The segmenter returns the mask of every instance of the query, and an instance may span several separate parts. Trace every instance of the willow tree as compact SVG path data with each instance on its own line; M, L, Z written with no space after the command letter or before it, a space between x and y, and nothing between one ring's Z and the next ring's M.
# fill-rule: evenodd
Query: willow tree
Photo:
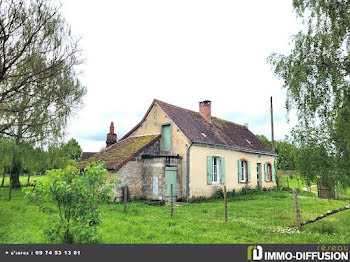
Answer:
M72 35L71 30L59 11L60 6L55 5L51 0L0 0L0 134L14 138L19 147L22 141L31 141L38 142L49 141L61 135L66 125L67 119L81 103L86 90L81 84L77 77L77 67L82 61L77 39ZM15 156L12 178L15 184L19 185L17 165Z
M306 175L308 180L313 179L318 175L322 176L328 187L332 187L336 182L346 186L350 183L350 118L349 114L350 106L350 6L348 0L293 0L293 6L297 16L302 20L305 28L293 36L291 53L286 55L273 53L268 59L272 66L277 77L284 81L283 87L287 90L286 106L288 110L296 109L299 120L299 124L294 130L295 137L301 152L298 159L306 162L299 165L300 171Z

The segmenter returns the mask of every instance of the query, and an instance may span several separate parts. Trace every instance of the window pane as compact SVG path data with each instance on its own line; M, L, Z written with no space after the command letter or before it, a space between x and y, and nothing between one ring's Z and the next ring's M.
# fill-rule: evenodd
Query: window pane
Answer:
M246 173L246 161L242 161L241 164L242 162L242 179L241 177L242 181L243 181L247 180L245 179Z
M213 160L213 182L217 182L217 168L218 170L217 162L217 158L214 157Z

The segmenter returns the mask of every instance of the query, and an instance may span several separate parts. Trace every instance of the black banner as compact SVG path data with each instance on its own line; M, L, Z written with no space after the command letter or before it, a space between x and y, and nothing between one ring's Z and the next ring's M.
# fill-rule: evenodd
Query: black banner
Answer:
M106 259L110 259L110 261L174 261L226 261L347 261L350 259L349 254L350 245L338 244L309 244L305 245L297 244L237 244L210 245L208 244L200 245L196 244L190 245L179 245L175 244L165 245L72 245L17 245L5 244L0 246L0 261L70 261L98 261Z

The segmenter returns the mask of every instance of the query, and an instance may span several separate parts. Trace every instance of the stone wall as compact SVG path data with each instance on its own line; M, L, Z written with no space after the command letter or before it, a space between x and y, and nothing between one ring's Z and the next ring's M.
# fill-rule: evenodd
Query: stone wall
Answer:
M141 197L142 195L142 167L143 163L139 161L129 161L117 171L109 171L109 175L118 178L117 187L115 191L115 200L119 202L122 198L122 187L126 186L127 184L129 190L130 196L131 198L136 197Z
M115 194L115 201L121 201L123 197L122 194L122 188L126 185L128 186L130 197L145 197L149 199L158 200L164 199L165 193L165 167L168 165L177 167L177 188L176 192L178 199L182 199L182 158L177 156L168 156L160 155L160 141L157 141L151 146L136 156L117 171L113 170L109 170L109 176L112 178L118 177L118 181L116 190L114 190Z
M168 165L177 167L177 182L176 191L177 199L181 201L182 195L182 158L172 157L159 156L157 157L150 157L144 158L143 168L142 172L143 178L143 194L147 199L160 200L164 200L165 196L165 167Z

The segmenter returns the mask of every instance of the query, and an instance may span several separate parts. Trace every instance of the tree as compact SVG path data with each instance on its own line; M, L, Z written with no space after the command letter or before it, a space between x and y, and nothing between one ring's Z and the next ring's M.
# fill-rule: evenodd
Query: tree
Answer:
M78 108L82 101L82 97L86 92L86 88L82 86L75 72L76 68L81 62L77 39L72 36L70 28L59 13L59 6L55 6L50 0L1 0L0 6L0 134L15 138L18 146L22 141L32 140L41 142L55 140L60 136L69 116ZM19 184L18 174L12 173L13 182ZM14 158L13 168L19 162ZM13 173L19 171L21 167L13 169Z
M4 182L7 170L8 172L12 164L12 151L13 153L12 146L12 142L6 139L0 138L0 175L2 175L2 176L1 186L4 186Z
M270 140L266 137L263 135L256 135L267 147L271 149L272 148L272 144Z
M290 55L272 54L268 59L274 69L276 76L284 81L283 87L287 89L287 95L286 106L288 110L296 109L300 124L295 128L294 136L304 153L304 157L314 161L318 160L316 164L311 165L308 170L302 169L302 175L307 176L313 175L313 179L318 173L330 186L340 182L344 187L349 185L350 179L349 159L350 153L349 139L350 135L350 120L349 116L350 102L350 6L347 0L328 1L324 0L293 0L293 6L298 17L302 19L306 28L293 37L293 46Z
M98 242L99 238L97 231L97 227L100 223L100 213L98 209L100 203L111 199L112 190L116 185L116 181L112 180L107 183L108 175L108 171L103 168L103 164L94 164L91 166L86 167L82 174L79 169L69 165L65 170L53 170L47 171L48 179L43 182L37 184L36 188L25 188L27 197L35 203L43 213L49 215L49 222L47 227L44 231L50 241L69 244L74 243L94 243Z
M82 151L82 150L78 142L73 138L72 138L65 144L63 144L63 148L65 155L69 156L69 159L73 160L79 163Z
M284 140L276 140L275 143L275 151L277 155L276 161L277 167L277 169L282 170L295 170L296 168L296 159L297 147L296 147L288 136L286 136ZM268 139L263 135L257 135L257 136L267 147L271 148L271 141Z

